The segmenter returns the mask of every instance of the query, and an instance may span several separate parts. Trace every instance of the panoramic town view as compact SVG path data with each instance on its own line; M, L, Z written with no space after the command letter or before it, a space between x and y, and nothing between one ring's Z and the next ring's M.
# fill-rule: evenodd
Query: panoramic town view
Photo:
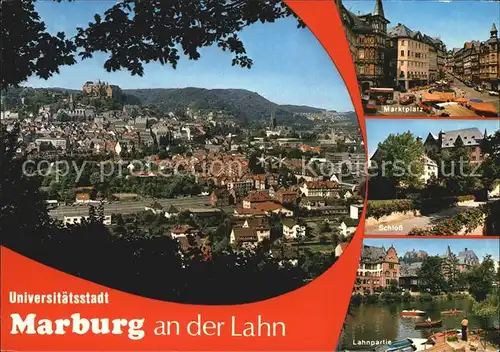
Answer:
M498 240L490 239L365 239L363 247L348 315L344 325L339 350L380 351L497 351L500 340L498 286L500 281Z
M483 235L498 236L500 232L499 216L500 212L500 176L499 172L500 138L500 130L499 121L466 120L391 120L388 127L388 120L376 119L368 119L366 123L368 139L367 144L370 160L369 169L367 217L365 223L365 233L371 235L405 234L415 236L444 235Z
M187 303L226 304L247 302L268 298L302 286L328 269L336 261L335 248L340 244L345 247L353 235L360 219L363 203L365 152L359 124L343 82L327 54L308 29L297 28L297 19L285 19L275 24L259 24L244 30L242 36L252 68L230 66L233 55L214 46L202 49L200 61L181 60L176 70L157 64L145 64L143 77L123 72L106 72L105 56L98 56L64 68L47 80L36 77L6 87L2 92L1 132L2 154L2 206L0 232L8 234L1 240L7 247L58 269L107 286L149 297ZM94 2L63 4L41 2L36 7L46 20L49 31L63 29L71 34L72 24L92 20L94 14L111 5ZM54 11L65 9L68 18L60 23Z
M421 116L475 116L494 117L499 116L500 40L498 35L500 2L475 2L472 7L470 1L429 1L424 3L417 1L394 1L384 0L363 1L337 0L337 6L342 18L356 70L365 113L370 115ZM424 22L415 12L426 18Z

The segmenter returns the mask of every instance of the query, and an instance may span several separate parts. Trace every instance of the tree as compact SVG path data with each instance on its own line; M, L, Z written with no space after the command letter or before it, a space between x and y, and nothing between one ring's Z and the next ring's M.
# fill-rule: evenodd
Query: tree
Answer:
M420 287L421 291L428 291L433 294L439 294L445 289L446 283L443 273L442 266L442 259L438 257L434 256L427 256L423 261L421 266L418 271L418 275L421 279L420 283Z
M491 258L491 255L487 255L484 259L482 263L476 266L470 270L466 273L466 279L469 285L469 292L474 298L478 302L485 300L490 292L492 291L493 285L496 279L497 275L494 268L494 262Z
M379 143L377 151L372 159L378 164L374 168L377 176L387 180L394 187L404 188L413 187L422 187L422 181L421 177L425 168L421 159L424 154L423 143L415 139L412 133L407 132L400 134L390 134L383 142Z
M103 66L108 72L126 69L133 75L144 75L143 63L156 62L170 65L175 69L182 54L195 61L200 58L200 48L214 45L233 54L232 65L249 68L253 65L252 59L246 55L246 50L238 34L243 29L257 22L267 23L295 15L281 0L248 1L244 0L226 1L211 0L191 1L181 1L177 0L161 1L119 0L105 12L103 17L97 13L86 28L77 28L77 34L74 40L66 39L64 33L60 32L53 36L46 32L46 26L34 8L35 0L1 1L2 70L1 89L20 84L32 75L47 79L54 73L59 73L59 66L76 64L75 54L84 59L90 58L96 53L106 53L108 57ZM298 20L298 27L305 27L304 23Z
M33 75L46 79L59 72L59 67L65 65L71 65L75 63L74 53L76 46L71 40L65 39L64 33L60 32L53 36L46 32L46 27L34 8L34 1L2 1L0 5L1 35L2 69L1 86L2 90L18 84Z
M56 228L54 223L48 215L43 196L39 189L41 181L36 175L36 171L28 168L24 171L23 166L26 159L17 155L19 126L9 132L0 124L0 243L16 251L22 250L27 256L35 256L42 249L41 243L50 238Z
M454 255L453 258L446 258L442 260L442 269L443 275L446 281L448 291L454 292L458 290L460 286L459 283L459 272L458 268L459 262L457 258Z
M494 184L500 180L500 131L496 131L495 134L483 139L481 150L483 155L487 155L486 159L481 165L482 182L486 188L490 189Z

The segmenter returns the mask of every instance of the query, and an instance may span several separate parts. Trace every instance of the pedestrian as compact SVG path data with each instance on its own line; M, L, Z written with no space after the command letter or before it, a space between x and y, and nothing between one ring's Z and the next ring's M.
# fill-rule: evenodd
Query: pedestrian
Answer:
M422 101L423 96L422 93L419 94L419 98L420 104Z
M461 323L461 325L462 337L461 337L463 341L468 341L467 337L468 321L467 317L465 316Z

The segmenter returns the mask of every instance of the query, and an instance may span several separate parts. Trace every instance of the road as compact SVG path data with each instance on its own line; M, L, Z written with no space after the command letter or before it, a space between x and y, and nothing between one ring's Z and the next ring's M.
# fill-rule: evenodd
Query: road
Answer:
M447 78L455 80L451 87L455 93L455 97L464 97L467 99L479 99L484 102L491 103L499 113L500 111L500 97L496 96L490 96L487 91L481 93L467 86L456 78L450 76ZM439 116L439 114L433 115L425 112L420 109L414 104L406 105L394 104L392 105L379 106L376 115L389 116ZM445 110L452 116L477 116L477 114L465 107L460 105L455 104L445 107ZM399 100L400 95L414 94L418 100L420 94L428 93L428 90L420 90L409 93L403 93L395 92L394 97L395 102Z
M104 204L104 211L105 215L118 214L128 214L143 211L145 207L150 205L156 200L150 199L145 200L129 201L116 202L108 204ZM173 205L180 210L187 208L204 208L205 204L209 202L210 198L206 196L198 197L194 197L167 199L157 199L156 201L161 204L166 210L171 205ZM50 211L49 213L53 218L62 219L66 216L88 216L88 205L78 205L72 206L60 205L59 207Z
M465 205L446 209L442 211L426 216L416 217L393 222L383 222L377 225L365 227L365 234L372 235L397 235L408 234L409 231L416 227L423 228L434 224L444 219L449 218L471 207L475 207L486 203L476 202L469 205ZM481 234L473 234L476 235L483 235Z
M465 97L468 99L479 99L483 101L483 102L487 102L493 104L498 111L500 111L500 96L490 96L487 91L481 93L477 91L472 88L466 86L462 82L455 78L450 76L450 78L454 79L454 84L453 82L452 87L460 98L462 96L461 92L465 92Z

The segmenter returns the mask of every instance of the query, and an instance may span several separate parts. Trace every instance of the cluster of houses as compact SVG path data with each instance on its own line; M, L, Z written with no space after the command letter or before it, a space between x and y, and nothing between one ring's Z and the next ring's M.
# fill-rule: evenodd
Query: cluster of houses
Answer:
M403 257L399 257L396 249L392 246L387 249L383 246L382 247L363 245L356 278L355 293L364 294L368 293L372 294L380 290L386 289L395 283L402 289L411 293L418 294L421 288L422 278L418 274L423 262L429 255L426 251L410 251L405 253ZM452 275L451 271L463 272L480 263L479 258L472 249L466 248L455 255L449 246L447 246L446 252L439 256L442 260L442 268L443 274L446 278ZM336 255L340 255L345 247L345 244L340 244L336 250Z

